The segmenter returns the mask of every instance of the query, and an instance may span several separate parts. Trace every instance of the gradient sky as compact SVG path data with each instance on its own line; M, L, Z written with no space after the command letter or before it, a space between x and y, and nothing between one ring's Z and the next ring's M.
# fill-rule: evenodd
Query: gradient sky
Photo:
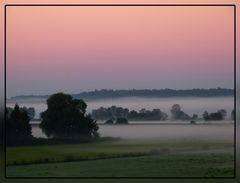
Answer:
M7 97L22 94L49 94L60 91L71 93L104 88L108 89L173 88L177 89L190 88L212 88L216 87L233 88L233 7L7 7Z

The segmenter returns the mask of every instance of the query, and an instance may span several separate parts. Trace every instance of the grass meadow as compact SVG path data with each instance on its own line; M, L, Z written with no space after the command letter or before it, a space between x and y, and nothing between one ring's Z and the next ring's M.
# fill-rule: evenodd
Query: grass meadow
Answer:
M232 177L234 174L234 165L233 144L228 142L217 142L194 140L149 141L129 140L120 140L108 142L77 144L64 144L54 145L7 147L6 152L7 155L6 160L7 165L6 172L7 177Z

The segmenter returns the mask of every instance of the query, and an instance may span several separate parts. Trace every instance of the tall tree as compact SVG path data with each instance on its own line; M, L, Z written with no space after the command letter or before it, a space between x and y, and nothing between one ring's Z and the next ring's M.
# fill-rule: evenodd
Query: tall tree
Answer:
M172 107L171 112L173 121L174 120L187 120L191 119L189 115L188 115L182 111L180 105L178 104L174 104Z
M42 121L41 122L40 127L43 131L48 137L61 138L78 138L82 136L87 136L89 137L94 136L98 136L97 129L98 131L98 126L95 120L92 119L90 115L85 115L86 111L87 105L83 100L73 99L71 95L69 95L62 93L58 93L51 96L47 99L47 106L48 106L47 110L42 113L41 114Z
M30 119L28 115L27 111L21 110L17 103L12 111L8 109L10 108L6 108L6 139L8 144L13 144L21 142L23 143L32 138L32 129L30 123Z

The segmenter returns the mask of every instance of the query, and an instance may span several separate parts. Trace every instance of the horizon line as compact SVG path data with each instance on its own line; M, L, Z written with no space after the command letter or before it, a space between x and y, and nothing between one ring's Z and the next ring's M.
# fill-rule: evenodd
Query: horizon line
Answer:
M56 93L63 93L73 95L78 95L84 93L96 92L103 91L131 91L136 90L134 91L147 90L151 91L156 90L174 90L178 91L189 90L206 90L217 89L232 90L236 90L233 88L226 88L220 87L217 87L213 88L193 88L183 89L165 88L159 89L153 88L151 89L147 88L137 89L133 88L125 89L103 89L105 88L99 89L87 90L76 93L72 93L61 91L55 92L48 94L19 94L7 97L6 98L6 99L10 99L18 97L27 97L31 96L36 97L44 97L52 95Z

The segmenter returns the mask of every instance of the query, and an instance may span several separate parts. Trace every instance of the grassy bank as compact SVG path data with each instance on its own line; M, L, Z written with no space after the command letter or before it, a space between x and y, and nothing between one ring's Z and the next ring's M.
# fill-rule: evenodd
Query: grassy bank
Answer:
M165 176L184 177L188 176L199 177L210 177L233 176L233 144L228 142L216 142L191 140L171 141L136 141L132 140L126 141L120 141L103 142L95 143L73 144L60 144L52 145L7 147L6 151L7 169L7 176L31 177L52 176L72 176L76 177L89 176L139 176L143 177L148 176Z
M73 144L60 144L52 145L32 146L28 146L6 147L6 162L7 166L12 165L33 164L42 163L61 162L74 161L91 160L123 157L144 156L156 154L178 153L186 151L190 152L193 151L209 151L217 149L222 149L231 148L234 146L232 144L225 142L220 142L196 141L173 141L163 142L155 141L157 142L141 141L127 141L119 141L91 143Z
M105 176L110 177L171 177L233 177L233 157L229 154L209 154L199 153L197 154L173 154L157 155L137 157L133 157L87 161L56 163L44 164L24 165L7 167L7 176L30 177L103 177Z

